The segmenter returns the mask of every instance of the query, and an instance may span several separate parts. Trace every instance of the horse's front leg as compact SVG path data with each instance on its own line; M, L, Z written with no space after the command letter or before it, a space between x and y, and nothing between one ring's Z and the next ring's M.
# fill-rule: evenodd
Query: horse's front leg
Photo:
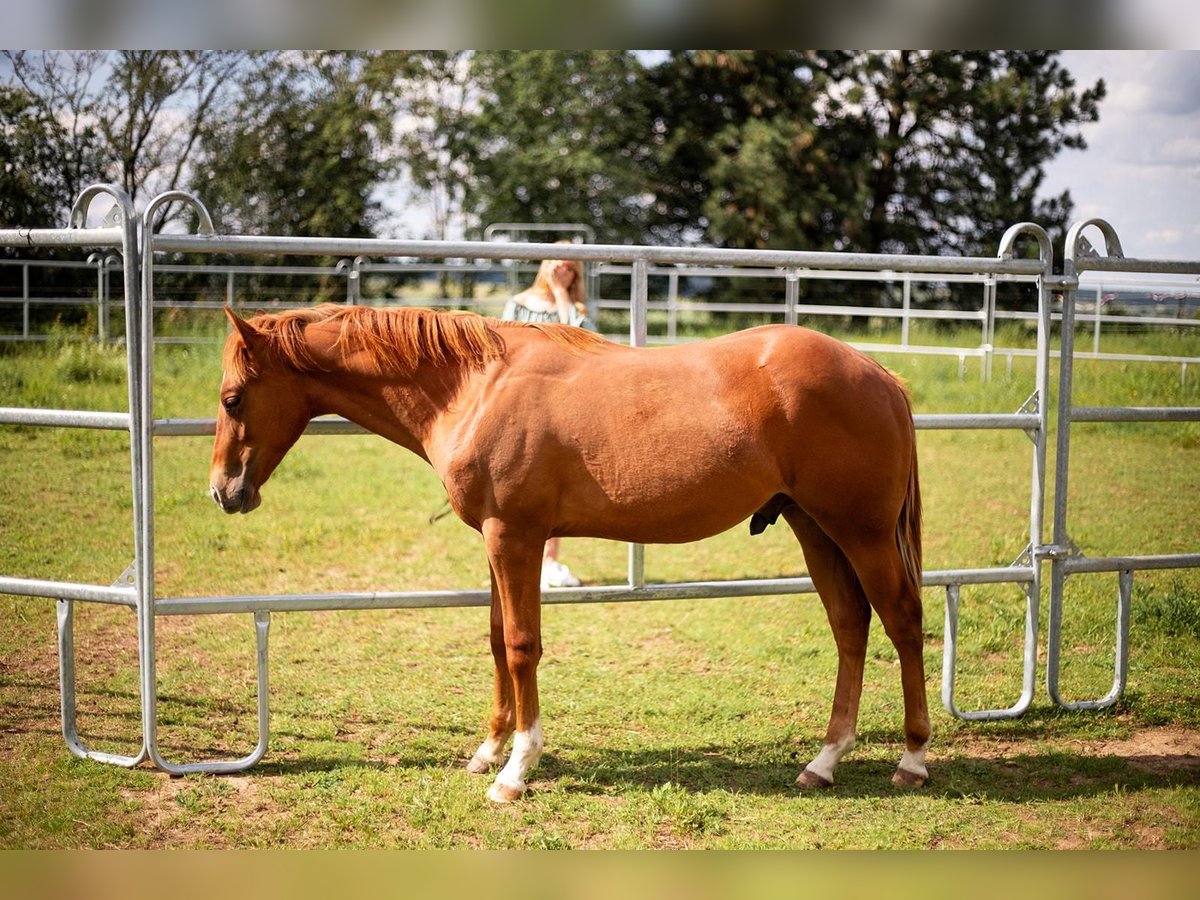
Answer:
M507 654L504 637L502 606L494 570L491 571L490 643L494 662L494 689L493 706L487 737L467 764L468 771L477 774L483 774L502 761L505 747L515 728L515 711L513 682L508 669Z
M540 569L544 538L491 519L484 523L483 534L493 574L493 628L498 604L501 623L504 662L511 685L511 705L515 714L509 729L515 725L511 755L488 792L489 799L499 803L513 802L526 792L526 775L538 762L544 745L540 713L536 672L542 651L540 629ZM500 684L504 674L497 669L497 700L505 696ZM501 715L503 726L509 721Z

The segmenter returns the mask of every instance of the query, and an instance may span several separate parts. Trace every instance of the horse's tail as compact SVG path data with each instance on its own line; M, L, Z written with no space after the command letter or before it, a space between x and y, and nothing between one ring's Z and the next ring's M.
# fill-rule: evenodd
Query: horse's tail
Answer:
M896 537L898 550L905 569L906 582L912 596L919 598L922 580L922 511L915 434L915 425L910 424L910 461L907 490L902 504L897 524ZM905 397L911 417L911 403L905 390Z

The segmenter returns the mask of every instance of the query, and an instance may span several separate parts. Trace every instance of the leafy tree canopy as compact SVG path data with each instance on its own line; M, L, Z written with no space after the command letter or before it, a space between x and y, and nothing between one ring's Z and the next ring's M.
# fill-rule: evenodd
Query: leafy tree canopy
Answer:
M607 242L708 243L716 246L990 255L1005 226L1029 219L1060 232L1072 211L1071 196L1043 197L1044 166L1061 151L1084 146L1080 126L1097 120L1104 82L1080 88L1051 51L879 52L781 51L677 51L660 56L614 51L269 53L126 51L8 54L10 76L0 87L0 218L38 225L57 223L79 189L94 180L116 180L138 200L172 187L190 187L208 204L222 230L367 237L393 229L382 199L390 194L431 213L431 236L472 235L491 221L583 222Z

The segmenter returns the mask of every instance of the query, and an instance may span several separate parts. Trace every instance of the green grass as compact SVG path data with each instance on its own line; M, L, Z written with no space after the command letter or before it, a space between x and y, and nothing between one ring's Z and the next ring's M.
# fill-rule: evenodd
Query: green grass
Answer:
M894 789L888 780L901 750L901 704L894 651L877 626L872 630L857 747L826 794L799 794L791 784L824 735L837 655L815 596L546 607L540 680L548 747L524 802L496 809L483 798L487 782L461 768L483 735L492 689L485 609L275 614L271 623L271 747L263 763L241 776L171 779L150 769L127 771L73 759L60 737L53 603L35 598L3 598L0 615L0 847L971 847L1197 847L1200 829L1200 772L1195 764L1200 706L1200 572L1139 572L1135 588L1129 688L1115 710L1074 714L1052 708L1040 683L1033 709L1015 722L962 723L939 708L943 594L926 590L926 668L934 721L930 786L916 793ZM222 516L207 497L208 439L156 439L156 577L159 596L484 587L486 568L478 535L451 517L428 524L444 496L435 474L413 456L374 437L312 437L300 441L264 490L263 509L247 517ZM117 433L5 427L0 431L0 573L108 584L132 559L127 438ZM1080 426L1072 439L1071 534L1088 555L1195 551L1200 444L1194 425ZM921 432L927 568L1008 565L1028 541L1030 443L1018 432ZM172 761L249 752L255 732L252 621L243 616L159 617L160 742ZM76 622L81 734L97 749L132 753L139 726L134 622L129 610L79 604ZM124 353L61 336L43 346L0 350L3 405L125 409ZM1014 586L962 589L957 701L962 708L1008 706L1019 693L1023 597ZM803 558L785 527L752 538L741 528L695 545L646 548L650 581L802 575ZM1032 391L1031 359L983 384L974 360L960 382L957 358L886 356L882 360L909 381L918 412L1014 411ZM1116 575L1071 578L1065 622L1063 690L1071 698L1101 696L1111 684ZM1080 361L1076 402L1200 406L1200 377L1180 386L1178 367ZM211 416L220 373L217 345L161 347L156 355L156 416ZM625 546L571 539L563 556L590 584L624 579ZM1164 352L1149 335L1141 352Z

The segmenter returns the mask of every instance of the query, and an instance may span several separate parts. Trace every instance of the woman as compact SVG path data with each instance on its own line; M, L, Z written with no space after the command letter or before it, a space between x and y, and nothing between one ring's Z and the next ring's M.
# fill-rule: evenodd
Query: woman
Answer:
M511 321L540 323L555 322L596 330L588 316L582 263L578 261L547 259L542 262L531 287L509 299L503 311L502 318ZM544 548L541 582L542 588L579 586L581 582L558 558L560 540L555 537L547 541Z
M596 330L588 317L582 262L578 261L549 259L542 262L531 287L509 299L502 314L504 320L527 322L558 322Z

